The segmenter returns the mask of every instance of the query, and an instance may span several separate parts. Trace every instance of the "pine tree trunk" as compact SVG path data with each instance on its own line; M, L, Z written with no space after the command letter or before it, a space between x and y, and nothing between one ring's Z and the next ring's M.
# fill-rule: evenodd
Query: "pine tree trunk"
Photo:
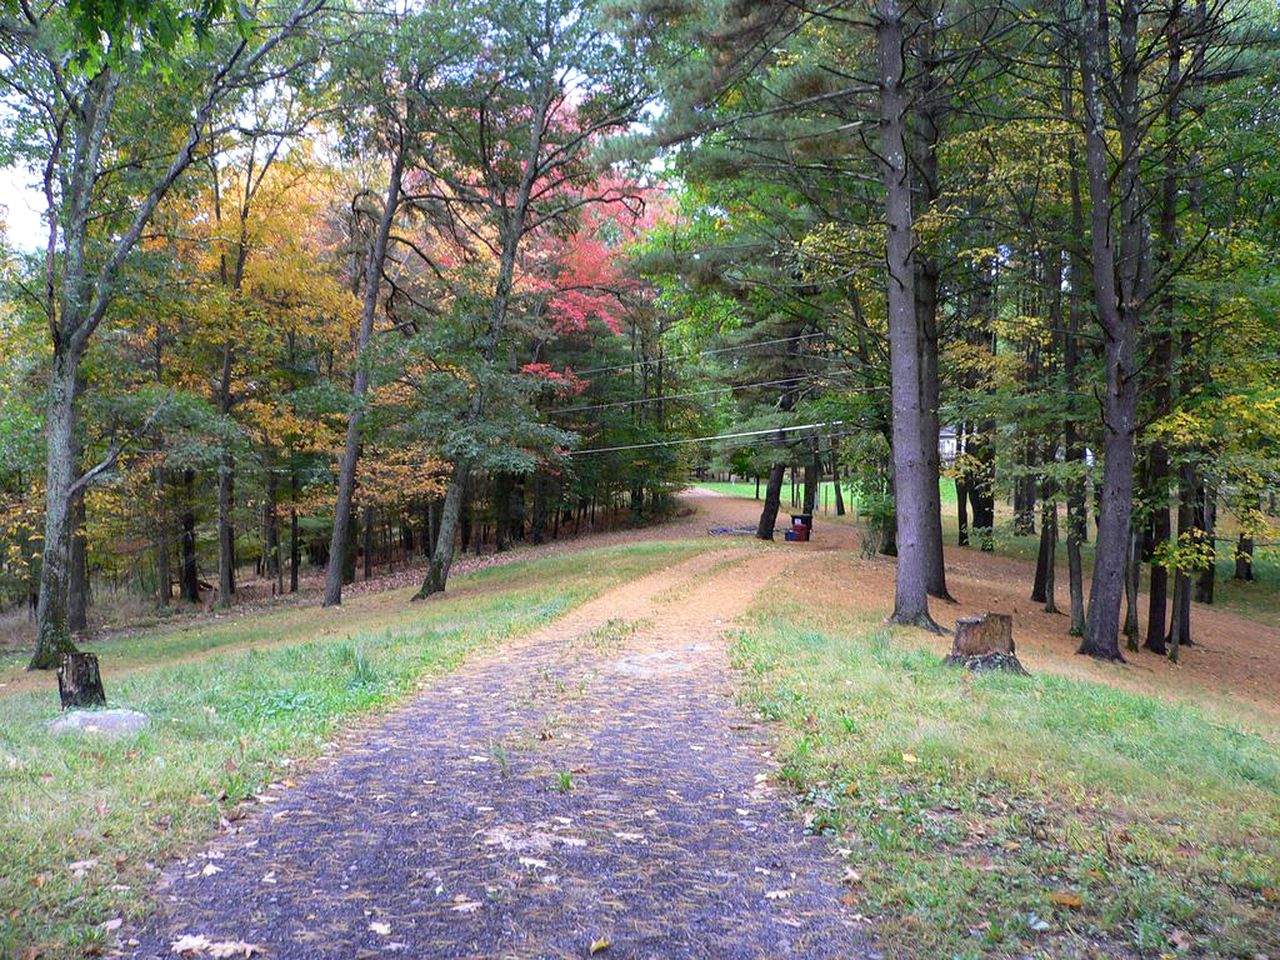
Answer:
M1098 510L1098 532L1085 635L1080 652L1103 660L1122 660L1119 645L1119 618L1128 555L1137 415L1136 343L1144 273L1146 220L1139 174L1136 56L1138 10L1135 0L1124 0L1120 6L1117 50L1122 72L1118 104L1121 164L1114 182L1110 168L1104 107L1099 72L1113 57L1107 14L1101 0L1083 0L1081 15L1081 72L1085 116L1086 167L1091 205L1091 238L1095 302L1098 322L1103 332L1106 385L1103 400L1103 478ZM1120 207L1118 232L1110 215L1116 196ZM1119 233L1119 249L1112 244Z
M766 487L764 503L760 519L757 527L756 538L770 541L774 539L774 531L781 501L781 492L785 475L785 464L778 462L771 466Z
M908 103L904 57L905 31L899 0L878 0L876 31L880 70L880 159L885 190L886 250L886 295L890 350L892 421L897 556L893 623L940 630L929 614L928 595L930 561L928 467L921 443L925 425L921 399L921 377L918 329L915 308L911 189L905 138Z

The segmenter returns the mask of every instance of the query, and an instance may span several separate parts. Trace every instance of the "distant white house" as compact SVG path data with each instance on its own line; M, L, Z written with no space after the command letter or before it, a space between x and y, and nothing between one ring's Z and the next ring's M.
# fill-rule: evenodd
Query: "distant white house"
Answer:
M938 451L943 464L949 466L953 464L959 452L958 446L959 442L956 427L948 425L940 428L938 440Z

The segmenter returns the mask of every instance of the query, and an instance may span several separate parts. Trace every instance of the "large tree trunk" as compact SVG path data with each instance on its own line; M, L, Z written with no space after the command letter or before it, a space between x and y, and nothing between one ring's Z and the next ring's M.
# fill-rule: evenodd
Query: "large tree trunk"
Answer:
M773 540L777 516L780 508L781 492L785 474L785 465L779 461L771 466L766 487L765 497L759 522L757 527L756 538L764 540Z
M71 575L69 587L68 619L70 631L74 634L82 634L88 630L87 612L90 601L90 587L88 571L87 552L85 491L82 489L74 498L73 519L73 530L70 561L71 565Z
M939 435L940 431L938 361L939 338L937 318L940 268L936 258L927 249L918 252L914 259L914 296L919 360L921 423L921 450L929 480L924 492L926 497L924 528L928 594L941 599L952 600L946 584L941 512ZM937 156L944 116L949 109L948 90L938 70L935 30L939 13L925 3L916 48L920 65L920 94L915 104L915 134L912 138L914 168L918 174L911 183L916 200L912 215L913 222L931 209L941 192Z
M1132 502L1137 391L1135 359L1145 255L1144 214L1139 179L1136 103L1137 0L1123 0L1119 20L1119 55L1123 73L1119 86L1120 168L1113 193L1100 72L1111 63L1108 16L1100 0L1083 0L1081 18L1081 73L1085 112L1086 166L1091 204L1091 239L1095 304L1104 339L1106 386L1103 401L1103 479L1098 511L1098 532L1085 635L1079 652L1104 660L1122 660L1119 644L1119 620L1127 558ZM1116 230L1110 214L1115 194L1120 197L1119 250L1114 245Z
M404 166L404 144L399 144L396 149L377 233L366 260L361 320L356 343L352 398L342 456L339 462L337 498L329 552L331 560L327 567L323 605L327 607L341 604L344 569L337 559L345 556L347 551L351 512L361 440L364 399L368 389L369 375L365 362L367 348L372 336L390 232L399 202Z
M1068 413L1064 425L1065 456L1068 463L1078 464L1079 475L1068 479L1066 493L1067 551L1069 581L1070 635L1083 637L1086 626L1081 546L1085 541L1088 526L1085 510L1087 492L1086 463L1086 447L1077 418L1074 399L1079 389L1079 333L1084 312L1085 262L1080 245L1085 235L1085 221L1077 152L1073 142L1068 148L1071 239L1068 250L1070 285L1067 322L1063 337L1063 364L1068 396ZM1072 68L1065 64L1062 70L1061 96L1063 115L1070 122L1074 121Z
M38 601L36 647L28 669L54 669L60 665L65 654L77 652L71 638L68 608L71 570L72 508L77 473L75 431L78 357L72 349L56 347L50 374L45 426L47 447L45 532Z
M903 15L898 0L880 0L876 7L880 78L881 166L885 190L886 248L887 271L886 286L893 412L892 424L897 555L895 597L892 622L940 630L929 614L928 595L931 540L929 534L929 465L921 448L925 422L921 401L921 374L914 287L912 204L905 134L907 103L903 52L905 41Z

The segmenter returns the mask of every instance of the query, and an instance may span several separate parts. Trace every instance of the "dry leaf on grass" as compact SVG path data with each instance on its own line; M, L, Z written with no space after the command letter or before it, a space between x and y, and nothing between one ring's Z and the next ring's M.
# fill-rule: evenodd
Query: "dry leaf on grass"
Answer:
M610 940L606 937L600 937L592 942L589 949L589 955L594 955L609 948L612 944Z
M390 935L391 929L390 925L384 922L375 921L375 922L370 923L369 928L371 931L382 936Z
M1068 908L1074 910L1078 910L1082 909L1082 898L1077 894L1071 891L1065 890L1051 892L1049 899L1056 905Z
M204 935L184 935L170 943L170 951L181 956L202 953L208 949L210 942Z

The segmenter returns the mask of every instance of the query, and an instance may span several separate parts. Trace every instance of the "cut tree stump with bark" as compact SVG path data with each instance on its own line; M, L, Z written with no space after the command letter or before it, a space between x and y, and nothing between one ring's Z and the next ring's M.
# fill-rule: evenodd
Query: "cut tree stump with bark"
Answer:
M961 618L957 620L951 653L943 661L950 665L963 666L976 672L1002 670L1023 674L1027 673L1016 656L1013 635L1013 617L1007 614L989 613L979 616Z
M99 669L98 658L93 653L71 653L64 655L62 664L57 671L61 708L80 707L105 706L106 700Z

